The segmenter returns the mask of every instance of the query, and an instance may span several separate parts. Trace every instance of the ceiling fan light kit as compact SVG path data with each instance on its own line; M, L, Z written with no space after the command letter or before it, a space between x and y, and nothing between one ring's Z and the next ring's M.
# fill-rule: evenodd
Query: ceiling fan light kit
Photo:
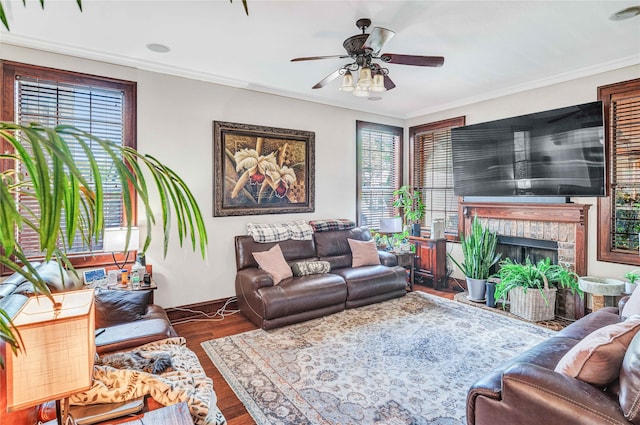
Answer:
M395 88L395 85L389 76L389 70L381 66L373 60L379 60L384 63L429 67L439 67L443 65L445 59L440 56L422 56L385 53L380 55L381 47L392 38L395 33L390 30L379 27L374 27L369 35L364 32L371 24L371 19L363 18L356 21L356 26L362 30L362 34L358 34L348 38L343 42L343 46L347 52L347 56L343 55L321 56L294 58L291 62L336 58L351 58L354 62L344 65L314 85L313 89L323 88L336 78L342 75L342 82L340 90L347 92L352 92L355 96L366 97L372 92L380 93ZM354 86L354 72L358 72L357 82Z

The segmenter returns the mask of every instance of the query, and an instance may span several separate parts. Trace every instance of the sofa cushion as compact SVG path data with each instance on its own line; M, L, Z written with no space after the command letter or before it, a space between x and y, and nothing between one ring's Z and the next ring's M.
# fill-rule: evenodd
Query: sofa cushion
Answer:
M624 306L621 312L621 317L625 318L640 314L640 291L636 290L631 295L624 305Z
M304 261L300 262L292 263L291 268L294 276L305 276L313 274L319 274L328 273L330 270L330 263L326 261Z
M587 336L564 355L555 368L556 371L594 385L604 386L615 380L618 376L625 353L631 341L640 328L640 320L628 320L619 323L606 326L593 332Z
M371 265L379 265L380 261L375 241L371 240L367 241L360 241L351 239L347 239L352 253L352 267L359 267Z
M632 340L625 354L620 371L619 382L619 402L625 418L634 424L640 425L640 332Z
M254 252L253 255L256 261L260 267L272 276L275 285L282 281L282 280L293 276L292 270L285 259L278 243L268 250L260 252Z
M123 323L140 320L147 312L147 307L151 301L151 291L136 291L96 289L95 294L95 307L96 328L104 328Z

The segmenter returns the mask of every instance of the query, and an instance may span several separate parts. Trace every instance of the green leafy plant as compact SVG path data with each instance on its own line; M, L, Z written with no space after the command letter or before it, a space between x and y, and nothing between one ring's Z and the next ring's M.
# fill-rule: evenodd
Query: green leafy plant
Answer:
M142 154L133 149L112 143L70 126L45 127L38 124L21 125L0 121L0 140L12 148L0 154L0 160L12 161L15 166L0 173L0 264L17 273L33 284L34 289L52 299L49 289L23 251L16 238L16 231L28 227L36 233L42 255L46 261L53 259L77 275L67 255L67 250L79 237L85 247L91 247L92 242L101 238L104 229L102 177L91 146L99 145L113 162L113 174L119 181L122 189L125 223L134 223L132 197L136 194L143 204L146 217L147 235L141 253L146 251L151 241L152 228L156 221L149 200L150 189L145 174L150 175L160 199L165 257L167 253L170 232L175 224L180 245L188 238L194 251L198 245L204 259L207 242L207 234L201 212L193 195L182 179L172 170L152 156ZM0 338L16 353L20 346L19 336L5 311L0 310ZM86 159L77 164L72 157L70 140L85 152ZM80 171L80 167L91 170L94 182L88 182ZM34 200L37 204L38 214L28 208Z
M8 21L2 1L0 1L0 21L7 30L10 31L10 29ZM242 4L243 4L246 15L248 16L248 7L247 0L242 0ZM75 0L81 12L83 8L82 4L82 0ZM42 9L44 9L45 0L39 0ZM27 7L26 6L26 0L22 0L23 6ZM230 0L230 3L233 3L233 0Z
M422 201L420 193L411 189L410 187L405 185L394 191L393 194L396 198L393 204L393 207L403 209L404 224L407 225L414 223L420 223L425 216L426 206Z
M561 288L565 288L570 289L572 293L578 293L583 297L583 291L579 288L578 281L578 275L560 265L554 265L549 258L543 259L534 264L529 258L526 258L525 263L521 264L508 258L500 262L500 268L496 274L500 281L496 284L495 299L505 299L510 291L517 287L522 287L524 292L532 288L540 291L546 303L548 301L544 289L546 280L548 285L556 285Z
M460 234L460 241L463 254L463 262L459 263L451 254L447 253L447 255L466 277L473 279L488 279L490 275L490 268L500 260L501 254L496 253L497 241L497 236L496 232L491 232L487 227L483 227L476 214L472 221L470 234L466 237Z
M636 283L640 278L639 269L638 269L625 273L625 278L632 284L636 284Z

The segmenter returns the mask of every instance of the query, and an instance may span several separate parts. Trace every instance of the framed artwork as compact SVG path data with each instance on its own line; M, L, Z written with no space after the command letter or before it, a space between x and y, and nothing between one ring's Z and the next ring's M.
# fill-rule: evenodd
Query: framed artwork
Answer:
M259 126L254 125L214 121L214 217L267 214L314 212L314 191L315 175L314 162L315 132Z

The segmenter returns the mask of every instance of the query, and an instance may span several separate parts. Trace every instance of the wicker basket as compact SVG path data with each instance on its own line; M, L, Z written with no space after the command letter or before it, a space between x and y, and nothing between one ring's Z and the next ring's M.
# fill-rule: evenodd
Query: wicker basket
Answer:
M548 282L544 276L544 288L543 290L546 301L541 292L538 288L527 288L526 293L522 287L516 287L509 291L510 308L510 312L526 320L537 322L538 321L553 320L555 317L555 304L557 288L553 287L549 288Z

